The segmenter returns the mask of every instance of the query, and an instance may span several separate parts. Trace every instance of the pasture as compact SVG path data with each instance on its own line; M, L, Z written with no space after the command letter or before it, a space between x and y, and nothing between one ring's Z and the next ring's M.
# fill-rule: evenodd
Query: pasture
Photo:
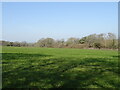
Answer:
M2 50L2 80L3 80L2 84L3 88L119 88L120 86L119 87L120 82L118 74L118 51L110 50L95 50L83 49L53 48L48 48L28 47L3 47Z

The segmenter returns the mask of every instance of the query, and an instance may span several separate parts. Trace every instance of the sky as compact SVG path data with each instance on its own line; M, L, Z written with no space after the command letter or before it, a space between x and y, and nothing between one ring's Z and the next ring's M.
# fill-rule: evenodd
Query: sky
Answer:
M3 26L2 31L3 29L2 36L2 40L11 41L20 41L35 42L41 38L45 38L50 37L57 40L58 39L67 39L70 37L82 38L83 37L92 34L109 33L109 32L113 33L117 35L118 33L118 3L116 2L6 2L2 3L2 22Z

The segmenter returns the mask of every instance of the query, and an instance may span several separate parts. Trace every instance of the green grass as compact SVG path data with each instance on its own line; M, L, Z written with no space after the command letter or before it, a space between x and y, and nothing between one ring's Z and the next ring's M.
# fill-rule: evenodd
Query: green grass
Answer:
M3 47L2 50L2 67L3 73L2 71L3 77L3 84L2 82L3 88L119 88L120 86L119 87L120 82L118 74L118 52L113 50L96 50L78 49L74 49L54 48L50 48L24 47Z

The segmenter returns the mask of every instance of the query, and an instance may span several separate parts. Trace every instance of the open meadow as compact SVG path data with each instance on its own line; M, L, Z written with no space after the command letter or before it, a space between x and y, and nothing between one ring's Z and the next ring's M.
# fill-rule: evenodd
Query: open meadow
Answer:
M3 47L2 50L2 73L3 83L2 81L3 88L118 88L120 83L118 75L118 51L110 50L98 50L80 49L50 48L27 47L26 47Z

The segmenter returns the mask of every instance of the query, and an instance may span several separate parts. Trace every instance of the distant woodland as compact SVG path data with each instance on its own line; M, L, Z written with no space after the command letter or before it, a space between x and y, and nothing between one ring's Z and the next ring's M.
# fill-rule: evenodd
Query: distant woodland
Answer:
M28 43L24 41L25 42L18 42L4 41L0 41L0 45L4 46L19 47L41 47L56 48L73 48L88 49L86 48L93 49L118 49L118 40L115 34L111 33L107 33L107 34L102 33L100 34L93 34L80 38L71 37L66 40L66 41L63 39L59 40L55 40L52 38L41 38L41 39L34 43Z

